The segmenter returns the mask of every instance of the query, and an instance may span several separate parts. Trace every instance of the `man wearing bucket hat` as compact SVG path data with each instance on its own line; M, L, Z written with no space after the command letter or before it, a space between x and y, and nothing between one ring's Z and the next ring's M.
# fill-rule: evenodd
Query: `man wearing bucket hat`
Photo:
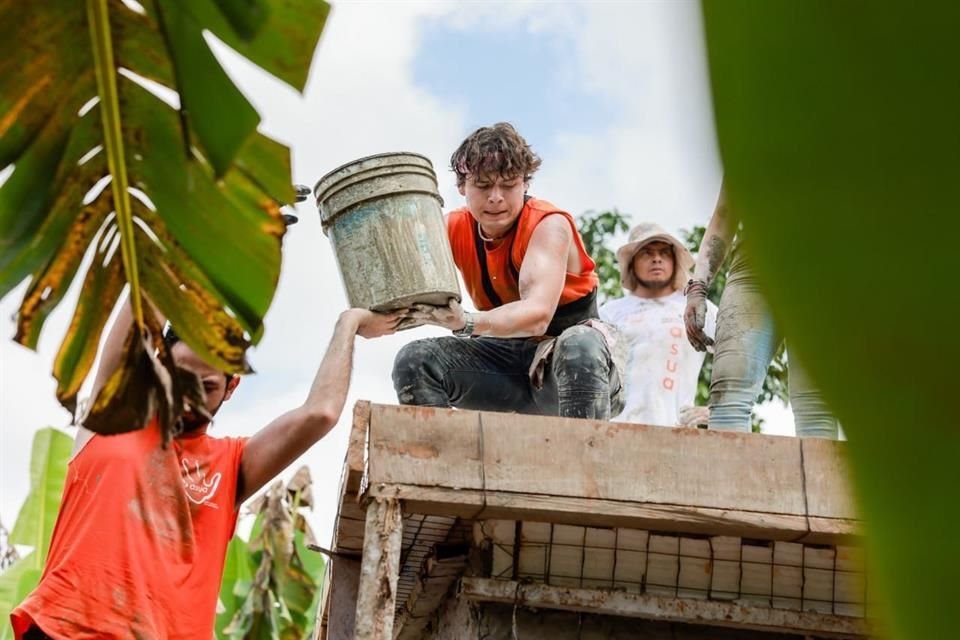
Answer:
M473 132L452 155L451 166L467 205L447 215L447 230L454 261L479 312L465 312L454 299L447 307L418 306L409 316L413 321L437 325L453 331L455 336L417 340L405 346L397 355L393 372L394 387L402 404L519 412L605 420L619 412L622 405L620 381L596 307L598 279L571 215L548 202L527 195L530 180L542 162L511 124L501 123Z
M693 349L685 338L683 317L686 301L682 291L694 265L694 259L683 244L656 224L643 222L632 229L627 243L617 250L622 285L628 294L607 303L599 310L601 319L616 326L628 350L624 376L625 404L623 412L614 419L620 421L666 426L706 424L706 407L693 407L699 374L705 355ZM717 308L708 302L705 330L712 336Z

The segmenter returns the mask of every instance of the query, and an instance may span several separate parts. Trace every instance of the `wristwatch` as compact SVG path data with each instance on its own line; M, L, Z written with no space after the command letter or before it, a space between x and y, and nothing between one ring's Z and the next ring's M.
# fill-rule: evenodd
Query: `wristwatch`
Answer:
M476 316L474 313L466 312L464 313L465 325L460 329L452 331L454 335L460 337L468 337L472 336L475 328L476 320Z

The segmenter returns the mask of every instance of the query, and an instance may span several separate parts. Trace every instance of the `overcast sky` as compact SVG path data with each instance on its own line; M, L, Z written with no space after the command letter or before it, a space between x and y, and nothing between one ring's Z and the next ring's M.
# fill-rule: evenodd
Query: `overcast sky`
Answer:
M427 155L437 168L442 194L450 207L462 202L446 163L452 150L475 128L504 120L513 122L544 159L530 192L574 213L617 207L637 221L655 221L672 231L707 222L720 184L721 169L714 137L699 9L697 2L513 2L337 2L317 50L304 97L227 51L220 58L263 117L262 131L292 147L295 181L312 186L321 175L341 164L372 153L405 150ZM251 435L276 415L303 402L337 316L347 303L331 250L312 202L299 205L300 222L286 235L281 283L266 319L266 336L250 356L258 375L244 379L233 399L224 405L211 432L215 435ZM71 295L48 320L37 354L11 343L14 315L24 289L23 285L0 303L0 517L9 528L28 490L29 445L36 429L48 425L66 427L70 418L55 401L51 363L73 308ZM393 356L404 342L440 332L423 328L371 342L358 339L352 387L345 416L335 430L302 458L313 474L318 505L312 520L322 541L329 540L352 405L358 398L395 403L390 377ZM781 407L767 410L768 426L777 432L792 433L792 421Z

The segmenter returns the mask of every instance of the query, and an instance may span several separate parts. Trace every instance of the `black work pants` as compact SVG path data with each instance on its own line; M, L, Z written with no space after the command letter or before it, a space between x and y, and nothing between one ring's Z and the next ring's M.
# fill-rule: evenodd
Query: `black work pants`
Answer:
M453 337L428 338L409 343L397 354L393 371L393 382L400 404L548 415L606 420L620 412L623 404L621 384L603 336L600 332L585 325L576 325L563 332L556 340L552 354L546 366L542 388L534 388L530 381L529 370L538 346L539 341L525 338Z

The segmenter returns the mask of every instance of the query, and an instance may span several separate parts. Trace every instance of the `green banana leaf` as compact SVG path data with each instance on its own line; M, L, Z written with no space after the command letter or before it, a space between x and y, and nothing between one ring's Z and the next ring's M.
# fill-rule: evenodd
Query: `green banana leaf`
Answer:
M90 372L104 325L126 285L137 327L156 344L159 327L151 326L153 306L173 322L184 342L208 362L230 373L246 373L245 350L257 341L279 277L281 240L285 229L278 206L294 201L288 149L256 132L259 116L217 63L203 34L207 31L299 91L303 89L312 55L330 7L320 0L143 0L138 6L115 0L50 0L46 2L0 2L0 169L13 165L13 172L0 188L0 299L27 278L30 282L17 316L17 342L35 349L44 322L76 278L82 279L80 298L54 364L58 400L73 411L80 386ZM136 423L118 427L135 430L157 405L159 415L177 417L169 408L174 371L151 377ZM107 385L96 402L90 428L118 424L114 410L127 396L119 381ZM152 350L140 340L129 343L126 367L141 366ZM150 87L158 85L175 92L172 106ZM82 275L79 270L86 254L94 258ZM169 371L170 358L160 358Z
M320 581L324 567L322 557L306 548L313 535L300 509L312 507L312 481L307 467L301 467L286 485L279 479L249 507L257 515L246 550L247 558L243 559L244 550L238 545L237 555L231 577L226 576L220 590L226 609L218 619L218 638L242 638L246 640L307 637L315 622ZM232 612L228 625L223 624L227 614ZM228 597L233 597L231 604L226 604ZM235 570L244 565L246 570Z
M12 637L12 630L8 624L9 614L37 584L45 563L64 488L68 462L72 451L73 439L65 433L52 427L48 427L35 432L31 451L30 478L30 491L19 513L9 537L8 543L32 547L32 551L9 567L0 576L0 640Z
M216 629L223 629L231 620L242 603L248 591L253 577L254 563L246 542L238 536L234 536L229 543L226 554L225 563L219 598L223 608L217 613Z
M791 357L802 360L849 434L852 478L866 524L869 565L869 616L878 621L880 637L923 640L956 637L960 628L960 557L955 540L960 524L960 502L957 498L960 433L953 396L960 345L951 322L956 321L953 272L960 227L960 83L958 79L960 5L826 1L706 0L703 4L716 119L730 205L743 219L748 251L763 290L791 346Z

